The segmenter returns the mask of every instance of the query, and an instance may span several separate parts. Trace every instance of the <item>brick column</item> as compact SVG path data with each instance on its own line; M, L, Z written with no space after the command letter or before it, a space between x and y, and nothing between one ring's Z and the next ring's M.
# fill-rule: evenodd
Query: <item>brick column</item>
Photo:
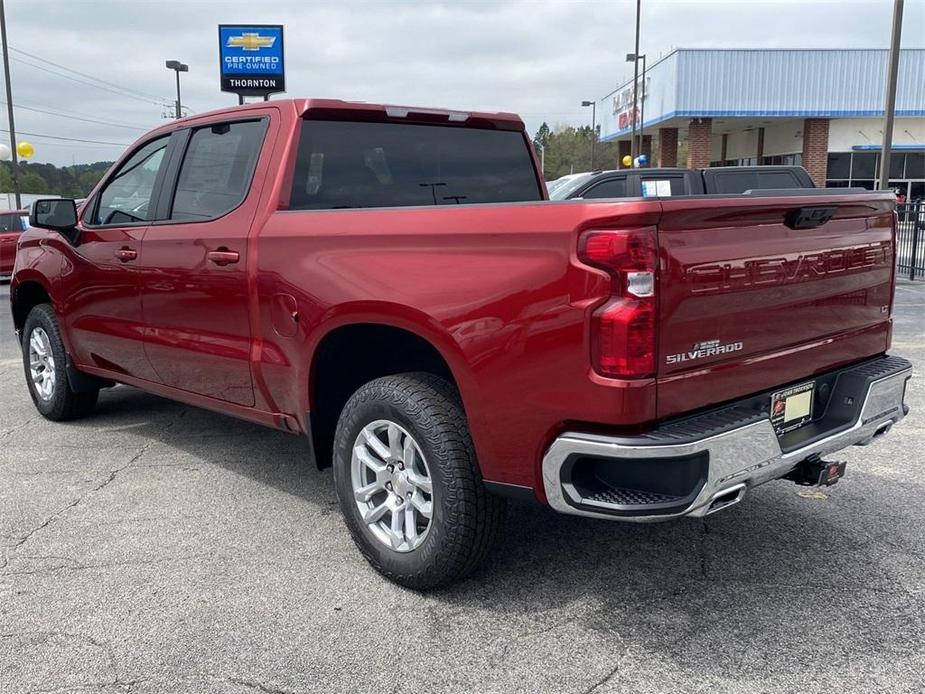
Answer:
M687 167L692 169L709 167L711 158L712 118L700 118L690 120L688 135L688 154Z
M658 149L659 153L658 164L659 167L676 167L678 156L678 128L660 128L658 132Z
M647 158L648 163L647 166L649 167L653 167L652 150L652 135L644 135L642 143L642 152Z
M803 121L803 140L802 163L817 187L824 187L826 182L828 150L829 119L808 118Z
M631 143L629 140L625 141L618 141L618 154L617 169L625 168L629 168L624 166L623 161L624 156L631 155Z

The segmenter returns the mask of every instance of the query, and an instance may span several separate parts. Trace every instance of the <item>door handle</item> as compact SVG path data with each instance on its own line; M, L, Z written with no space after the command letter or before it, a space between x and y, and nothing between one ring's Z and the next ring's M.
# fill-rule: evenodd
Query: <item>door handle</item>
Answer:
M137 251L129 248L122 248L114 252L115 257L122 262L126 262L134 260L137 258Z
M238 262L240 258L239 253L223 247L216 250L208 251L206 256L209 261L219 266L224 266Z

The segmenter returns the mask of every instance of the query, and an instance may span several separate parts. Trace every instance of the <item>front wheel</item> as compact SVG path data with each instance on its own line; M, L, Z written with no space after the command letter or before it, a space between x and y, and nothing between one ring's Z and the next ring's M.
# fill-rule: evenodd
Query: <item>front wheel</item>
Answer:
M36 408L45 418L55 421L63 421L87 415L94 410L100 391L75 392L71 387L67 377L67 356L52 307L48 303L33 307L24 324L22 348L25 374L29 391Z
M348 401L340 417L335 440L334 467L336 489L347 526L361 552L378 571L395 582L414 589L428 589L460 579L475 569L484 559L496 539L503 519L504 501L489 494L482 483L464 413L456 389L442 379L424 372L382 377L363 386Z

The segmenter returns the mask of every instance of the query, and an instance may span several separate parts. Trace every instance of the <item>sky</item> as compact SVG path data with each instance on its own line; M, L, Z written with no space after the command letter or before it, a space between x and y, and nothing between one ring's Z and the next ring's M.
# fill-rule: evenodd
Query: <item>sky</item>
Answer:
M183 104L198 113L235 104L237 96L219 91L217 25L221 23L285 24L287 93L278 98L311 96L470 110L511 111L521 114L532 133L545 121L552 126L590 124L590 109L580 107L581 100L597 100L631 76L632 65L625 62L625 54L634 50L635 1L421 1L197 0L94 0L6 0L16 130L36 147L33 161L62 165L115 159L128 144L163 121L175 96L174 73L163 66L166 59L180 60L190 67L181 77ZM642 0L640 51L651 60L680 47L761 48L886 48L889 44L893 0ZM925 48L925 0L906 0L902 48ZM0 120L7 129L5 96Z

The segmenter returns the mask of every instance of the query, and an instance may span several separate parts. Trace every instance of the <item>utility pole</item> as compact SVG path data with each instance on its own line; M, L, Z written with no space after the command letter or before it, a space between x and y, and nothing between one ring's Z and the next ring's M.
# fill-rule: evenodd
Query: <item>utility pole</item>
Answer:
M878 189L884 190L889 187L890 163L895 109L896 91L900 50L903 8L903 0L894 0L894 6L892 32L886 84L885 109Z
M0 0L0 41L2 41L2 53L4 69L6 97L8 112L11 156L11 167L13 190L15 197L16 210L22 208L20 189L18 177L18 163L11 83L4 0Z
M638 152L636 133L636 125L638 98L638 89L639 69L638 60L634 60L633 110L632 113L632 130L631 153L634 166ZM636 7L635 36L635 48L634 55L639 56L640 27L641 0L636 0Z

